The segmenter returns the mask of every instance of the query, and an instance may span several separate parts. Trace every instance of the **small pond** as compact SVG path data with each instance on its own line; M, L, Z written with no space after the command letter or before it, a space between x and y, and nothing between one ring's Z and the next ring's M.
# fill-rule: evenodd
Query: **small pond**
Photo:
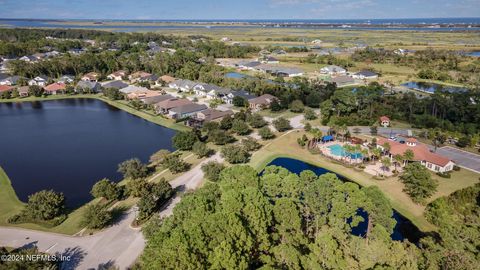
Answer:
M407 87L411 89L417 90L429 93L434 93L435 91L442 90L447 91L452 93L457 92L464 92L469 90L467 88L451 86L444 85L435 83L417 82L407 82L400 85Z
M393 213L393 217L397 223L391 236L393 240L397 240L401 241L407 239L413 243L418 243L419 240L422 234L410 221L394 210ZM285 168L291 172L298 174L305 170L310 170L319 175L329 173L333 173L326 169L309 164L299 160L288 158L276 158L267 165L268 166L272 165L279 166ZM368 218L367 213L360 209L359 208L358 214L362 216L365 220L356 227L352 229L352 234L359 236L364 236L367 230ZM339 175L336 175L343 181L348 181L347 179Z

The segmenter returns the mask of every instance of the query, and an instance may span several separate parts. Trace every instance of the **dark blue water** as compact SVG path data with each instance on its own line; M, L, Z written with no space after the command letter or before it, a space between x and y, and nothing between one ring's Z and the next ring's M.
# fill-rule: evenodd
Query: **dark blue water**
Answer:
M394 240L402 241L406 239L413 243L418 243L421 233L410 221L398 213L397 211L393 210L393 217L397 222L391 237ZM288 158L276 158L267 165L268 166L272 165L279 166L285 168L291 172L298 174L305 170L309 170L313 172L318 175L322 175L328 173L334 173L326 169L309 164L299 160ZM361 209L359 209L357 213L365 219L357 226L352 229L352 234L358 236L364 236L367 231L368 220L368 216L366 212ZM340 175L336 174L342 181L347 181L349 180Z
M464 92L469 90L466 88L461 87L449 86L434 83L416 82L408 82L401 84L401 85L409 88L426 92L430 93L434 93L435 91L442 90L447 91L452 93L457 92Z
M95 182L105 177L117 181L121 179L121 175L116 172L118 163L130 158L137 157L146 162L151 154L162 148L172 149L171 138L175 133L173 130L159 126L111 106L101 101L92 99L67 99L55 101L15 103L0 103L0 165L7 173L19 198L26 202L28 195L43 189L51 189L64 193L67 199L67 205L73 208L91 200L90 189Z
M205 26L191 24L194 23L206 23L211 24L210 28L215 29L232 29L250 27L262 28L265 27L293 27L303 29L313 28L326 29L343 29L341 25L349 25L349 30L401 30L424 31L479 31L480 18L421 18L419 19L350 19L328 20L314 20L310 19L304 20L288 20L284 19L268 20L235 20L229 19L207 20L100 20L103 22L114 22L110 25L104 25L100 24L90 25L72 25L66 24L61 20L43 20L21 19L0 19L0 23L8 25L11 27L39 27L62 28L81 28L96 29L115 28L125 32L143 31L147 30L151 31L157 29L192 29L205 28ZM157 26L149 25L145 26L139 25L125 25L115 24L115 22L152 23L159 23L163 22L167 23L186 24L184 25L165 25ZM430 27L434 25L442 26L440 28ZM86 20L71 20L81 22ZM219 22L227 24L215 24Z

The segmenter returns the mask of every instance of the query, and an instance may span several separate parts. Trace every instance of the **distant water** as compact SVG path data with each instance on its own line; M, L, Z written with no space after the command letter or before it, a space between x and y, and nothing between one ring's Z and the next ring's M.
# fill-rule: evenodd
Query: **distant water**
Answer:
M0 165L7 173L18 197L25 202L30 194L45 189L52 189L65 194L68 206L75 207L91 200L90 189L95 182L105 177L118 182L122 177L117 171L117 164L129 158L138 157L144 162L148 162L149 156L160 149L173 149L171 139L175 131L152 123L111 106L99 100L85 99L67 99L41 102L7 103L0 103Z
M209 20L101 20L98 22L108 22L113 24L111 25L96 24L92 25L73 25L65 24L63 20L6 19L0 19L0 25L6 25L9 27L28 27L69 28L102 29L116 29L117 31L130 32L150 30L173 29L200 29L206 27L198 24L202 23L210 24L210 29L231 29L251 27L257 28L268 27L290 27L304 29L314 28L315 29L340 29L363 30L402 30L425 31L479 31L480 18L420 18L418 19L370 19L321 20L317 19L307 20L287 20L283 19L271 20L233 20L229 19ZM114 24L119 22L142 23L175 23L180 25L143 26L141 25L128 25ZM92 20L67 20L70 21L87 22Z
M417 82L408 82L401 85L411 89L423 91L429 93L434 93L435 91L444 90L452 93L457 92L464 92L469 90L467 88L451 86L448 86L435 83Z

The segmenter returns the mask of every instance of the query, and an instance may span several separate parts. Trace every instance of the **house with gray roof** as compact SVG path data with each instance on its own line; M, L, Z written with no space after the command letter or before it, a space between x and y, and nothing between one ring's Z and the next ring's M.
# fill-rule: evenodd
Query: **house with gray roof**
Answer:
M170 117L173 119L181 119L189 117L194 115L198 112L208 109L207 105L202 104L192 103L191 104L187 104L176 107L169 110L168 115Z
M320 69L320 73L324 74L333 75L345 75L347 71L343 68L339 66L333 65L329 65Z
M339 76L332 79L331 81L337 85L337 87L341 87L355 84L355 80L351 77L350 76L342 75L343 76Z
M180 80L176 80L168 85L170 86L168 87L175 89L180 90L178 91L188 92L192 91L195 85L197 85L197 83L189 80L178 79Z
M28 85L35 85L42 86L42 87L47 85L47 83L50 79L50 78L44 75L39 75L41 76L36 76L36 77L28 81Z
M75 79L75 77L70 75L64 75L58 79L57 82L59 82L67 84L73 83Z
M128 84L120 80L116 80L114 81L106 82L102 83L102 87L105 88L110 88L121 89L125 88L129 86Z
M138 91L148 91L148 89L144 87L141 87L133 85L128 85L128 86L121 89L120 90L121 93L126 94L132 93Z
M96 93L101 91L101 86L98 82L84 81L82 80L78 82L75 88L75 92L85 92Z
M363 70L361 71L356 73L352 75L353 78L358 79L364 80L365 79L374 79L378 78L378 74L374 72L367 70Z
M1 80L0 81L0 85L17 85L19 80L23 80L22 79L26 81L27 79L27 78L20 76L11 76Z

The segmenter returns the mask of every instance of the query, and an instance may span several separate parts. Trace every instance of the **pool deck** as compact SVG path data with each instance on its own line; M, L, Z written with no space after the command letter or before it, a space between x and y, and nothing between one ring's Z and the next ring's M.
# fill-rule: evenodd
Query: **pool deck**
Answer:
M347 162L351 164L358 164L362 163L362 159L353 159L350 157L344 157L333 154L330 148L328 147L335 145L339 145L343 147L343 146L348 143L337 141L331 141L333 142L329 142L323 143L318 145L318 147L324 155L335 160L343 162Z

